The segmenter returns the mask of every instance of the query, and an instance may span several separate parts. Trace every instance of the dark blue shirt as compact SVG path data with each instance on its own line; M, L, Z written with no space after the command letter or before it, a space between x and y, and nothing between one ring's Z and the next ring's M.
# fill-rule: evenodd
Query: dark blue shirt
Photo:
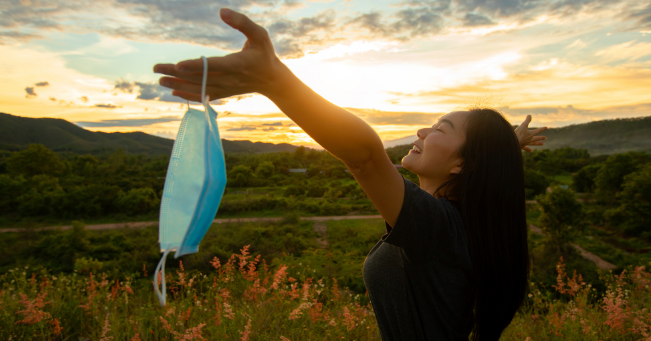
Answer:
M472 306L471 295L471 261L468 250L467 238L459 212L450 201L434 197L403 177L405 184L404 200L396 223L393 228L385 222L387 232L368 254L363 267L363 277L375 314L383 340L468 340Z

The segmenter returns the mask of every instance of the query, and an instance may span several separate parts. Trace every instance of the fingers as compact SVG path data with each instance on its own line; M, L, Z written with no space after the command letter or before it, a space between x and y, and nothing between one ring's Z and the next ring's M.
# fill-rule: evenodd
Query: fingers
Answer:
M529 134L537 135L548 129L548 127L542 127L534 129L528 133L531 133Z
M202 80L203 70L196 72L187 72L177 71L175 68L175 64L156 64L153 69L155 73L165 74L166 75L176 77L188 81L201 84ZM209 72L208 83L209 85L213 77L222 75L224 73L218 72Z
M522 149L528 152L533 152L531 151L533 150L528 147L523 147Z
M173 96L176 96L189 101L200 102L202 102L200 96L201 98L200 94L196 94L185 92L178 90L174 90L172 93Z
M212 57L206 58L208 63L208 72L220 72L225 73L240 70L242 62L240 53L235 53L220 57ZM175 72L180 72L191 73L196 72L203 74L204 67L202 58L199 58L182 61L177 63L174 68Z
M524 121L520 124L519 128L522 127L527 128L525 127L529 127L528 126L531 121L531 115L527 115L527 116Z
M544 136L532 136L530 139L530 141L535 141L544 140L548 139Z
M193 82L186 81L182 79L166 77L162 77L158 80L160 85L166 87L176 90L180 90L184 92L197 94L200 98L201 89L201 85Z
M252 21L246 16L240 13L231 10L227 8L222 8L220 11L220 15L223 21L230 26L238 30L244 34L250 40L255 43L264 43L266 39L267 35L266 30Z

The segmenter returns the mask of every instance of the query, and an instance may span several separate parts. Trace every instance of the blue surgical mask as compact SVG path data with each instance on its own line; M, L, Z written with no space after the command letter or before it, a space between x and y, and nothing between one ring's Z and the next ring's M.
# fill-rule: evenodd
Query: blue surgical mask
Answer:
M217 114L209 104L209 97L205 95L208 66L206 58L202 56L204 65L201 96L205 111L200 111L189 107L183 118L174 145L167 172L161 204L159 224L159 237L160 249L163 254L154 274L154 287L160 303L164 307L166 302L164 270L166 258L170 251L175 251L175 258L198 252L200 242L211 225L214 219L226 186L226 172L223 149L216 120ZM160 290L157 282L159 270L162 275L162 290Z

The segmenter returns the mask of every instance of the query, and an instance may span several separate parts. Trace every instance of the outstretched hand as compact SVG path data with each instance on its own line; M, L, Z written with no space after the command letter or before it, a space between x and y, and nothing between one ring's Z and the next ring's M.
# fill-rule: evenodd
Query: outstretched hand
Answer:
M520 126L515 129L516 137L517 135L520 145L521 149L526 150L524 151L532 152L532 149L526 146L540 146L545 145L543 141L547 139L545 136L536 136L549 128L543 127L531 130L529 130L528 126L532 119L531 115L527 115L526 119Z
M247 38L242 51L221 57L207 57L208 67L208 74L206 84L206 94L212 100L253 92L257 92L265 95L278 88L277 82L281 77L283 71L288 70L276 56L273 46L267 31L244 15L223 7L220 12L221 19L227 24L243 33ZM172 95L191 101L201 102L201 90L203 70L203 60L199 58L182 61L176 64L156 64L152 70L156 73L161 73L172 77L160 77L159 85L173 89Z

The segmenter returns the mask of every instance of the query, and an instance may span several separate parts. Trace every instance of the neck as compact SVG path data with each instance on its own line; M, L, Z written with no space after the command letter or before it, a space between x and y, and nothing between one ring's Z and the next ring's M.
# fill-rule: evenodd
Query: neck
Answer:
M435 193L440 186L446 181L452 179L452 177L445 179L440 179L426 178L419 175L420 188L438 198L445 197L450 197L447 192L449 188L448 186L437 193ZM454 200L457 198L452 197L447 199Z
M439 186L446 180L428 178L421 176L419 176L420 188L436 197L441 197L440 193L435 193Z

